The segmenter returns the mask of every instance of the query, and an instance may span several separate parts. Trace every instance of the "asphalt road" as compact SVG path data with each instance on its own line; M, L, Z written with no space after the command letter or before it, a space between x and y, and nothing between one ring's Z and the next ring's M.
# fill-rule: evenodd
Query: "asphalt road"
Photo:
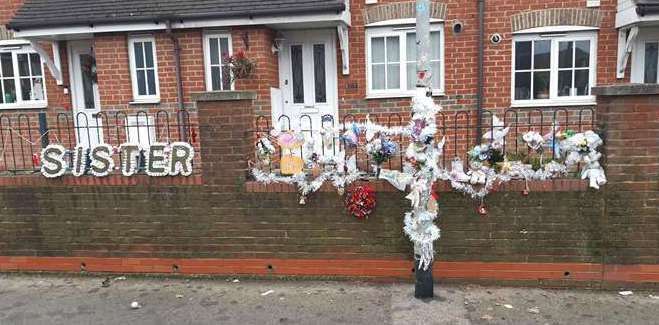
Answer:
M0 324L265 324L551 324L659 324L659 297L653 297L651 292L635 292L627 297L615 292L564 290L548 290L525 288L486 287L471 285L446 285L436 287L437 298L429 301L420 301L412 298L413 285L408 283L387 284L323 281L269 281L221 279L146 278L111 279L108 287L101 286L105 278L0 274ZM130 308L133 301L141 306L137 309Z

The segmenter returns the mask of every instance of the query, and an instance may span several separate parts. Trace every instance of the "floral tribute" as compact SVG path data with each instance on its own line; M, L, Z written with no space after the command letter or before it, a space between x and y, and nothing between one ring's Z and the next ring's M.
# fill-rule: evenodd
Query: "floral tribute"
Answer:
M89 147L79 144L72 150L68 150L59 144L50 144L41 151L40 160L42 162L40 171L45 178L57 178L62 176L69 170L74 177L81 177L85 175L91 175L97 177L105 177L111 175L116 170L120 170L122 175L128 177L135 175L140 168L140 156L144 157L144 170L147 175L155 177L172 176L191 176L193 172L192 164L195 152L191 144L184 142L175 142L171 143L152 143L149 147L143 148L138 144L130 143L124 143L118 147L114 147L108 144L97 144ZM115 166L115 160L120 161L120 166Z
M380 173L382 164L390 160L398 151L398 147L396 143L387 137L377 137L366 144L366 151L374 163L374 169L378 178Z
M524 158L508 156L504 151L505 142L510 129L494 115L492 129L483 136L483 142L469 150L467 170L462 159L456 156L448 169L438 164L440 158L444 153L445 138L436 143L437 128L434 117L441 110L423 90L418 91L412 102L412 117L409 123L403 126L387 127L371 122L367 115L365 123L354 123L345 130L324 128L322 132L324 146L314 146L314 139L297 134L293 138L306 142L301 146L308 151L302 155L306 168L291 176L286 176L253 168L252 173L256 181L264 183L283 183L296 185L300 196L300 204L305 204L309 195L319 189L326 182L330 182L342 196L347 186L360 179L367 179L368 173L358 170L355 155L346 157L346 151L353 152L360 147L360 138L364 138L366 144L364 150L375 163L377 178L386 180L399 190L408 192L407 198L411 206L404 219L404 231L414 245L420 268L427 269L431 264L434 257L434 241L440 237L440 230L434 222L440 212L436 194L432 189L438 180L447 181L453 189L482 202L477 210L482 215L488 214L483 200L497 185L513 180L546 180L566 176L569 169L581 164L581 179L588 179L591 187L597 189L606 182L606 176L599 162L601 155L597 150L602 144L601 138L592 131L580 133L570 130L561 131L557 125L552 126L551 132L543 136L533 130L521 136L528 147L529 155ZM372 212L375 205L374 191L359 186L347 195L345 201L348 211L359 218L365 218ZM400 150L405 159L402 171L379 168L398 151L399 145L391 140L394 136L403 136L411 139L405 150ZM257 141L257 158L270 160L273 152L263 144L271 143L267 136ZM342 141L346 150L326 150L325 145L336 140ZM543 155L546 149L555 153L554 159L545 162ZM277 138L281 132L275 131L270 133L270 138ZM309 170L320 170L316 174Z
M376 206L376 202L375 191L371 187L366 185L367 186L358 186L348 192L345 199L345 204L347 211L358 219L367 219L372 213Z

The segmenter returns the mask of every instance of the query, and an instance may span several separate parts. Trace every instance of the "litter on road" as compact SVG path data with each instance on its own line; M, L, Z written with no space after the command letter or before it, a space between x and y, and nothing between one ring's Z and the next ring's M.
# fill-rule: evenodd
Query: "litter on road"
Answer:
M260 296L266 296L271 294L274 293L274 290L269 290L260 294L262 295Z

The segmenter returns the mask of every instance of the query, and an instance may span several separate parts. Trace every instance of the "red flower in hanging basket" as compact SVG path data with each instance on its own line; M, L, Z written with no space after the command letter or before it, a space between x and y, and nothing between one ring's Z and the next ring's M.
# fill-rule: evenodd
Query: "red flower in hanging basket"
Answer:
M256 67L256 61L248 58L244 51L241 50L233 55L224 57L224 63L230 67L231 73L230 78L232 83L236 80L241 79L245 79L250 78L253 74Z
M360 220L367 219L370 214L372 214L373 210L375 209L376 203L375 191L369 186L357 186L348 192L345 201L345 205L348 212Z

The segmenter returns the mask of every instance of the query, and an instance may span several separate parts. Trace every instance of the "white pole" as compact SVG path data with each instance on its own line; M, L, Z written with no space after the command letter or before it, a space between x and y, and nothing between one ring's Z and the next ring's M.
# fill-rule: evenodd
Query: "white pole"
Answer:
M416 32L417 54L417 88L423 88L428 89L432 85L430 81L432 77L429 66L430 46L430 0L416 0Z
M432 75L429 67L430 55L430 0L416 0L416 25L417 59L417 96L431 96L430 88ZM422 299L432 298L434 295L432 272L432 264L422 267L422 256L427 255L419 243L415 243L414 247L415 259L415 297ZM422 193L420 205L424 211L430 197L430 193ZM428 180L427 191L431 191L433 180ZM413 214L420 213L416 209ZM431 144L425 144L432 147L432 142ZM433 152L432 148L428 151Z

